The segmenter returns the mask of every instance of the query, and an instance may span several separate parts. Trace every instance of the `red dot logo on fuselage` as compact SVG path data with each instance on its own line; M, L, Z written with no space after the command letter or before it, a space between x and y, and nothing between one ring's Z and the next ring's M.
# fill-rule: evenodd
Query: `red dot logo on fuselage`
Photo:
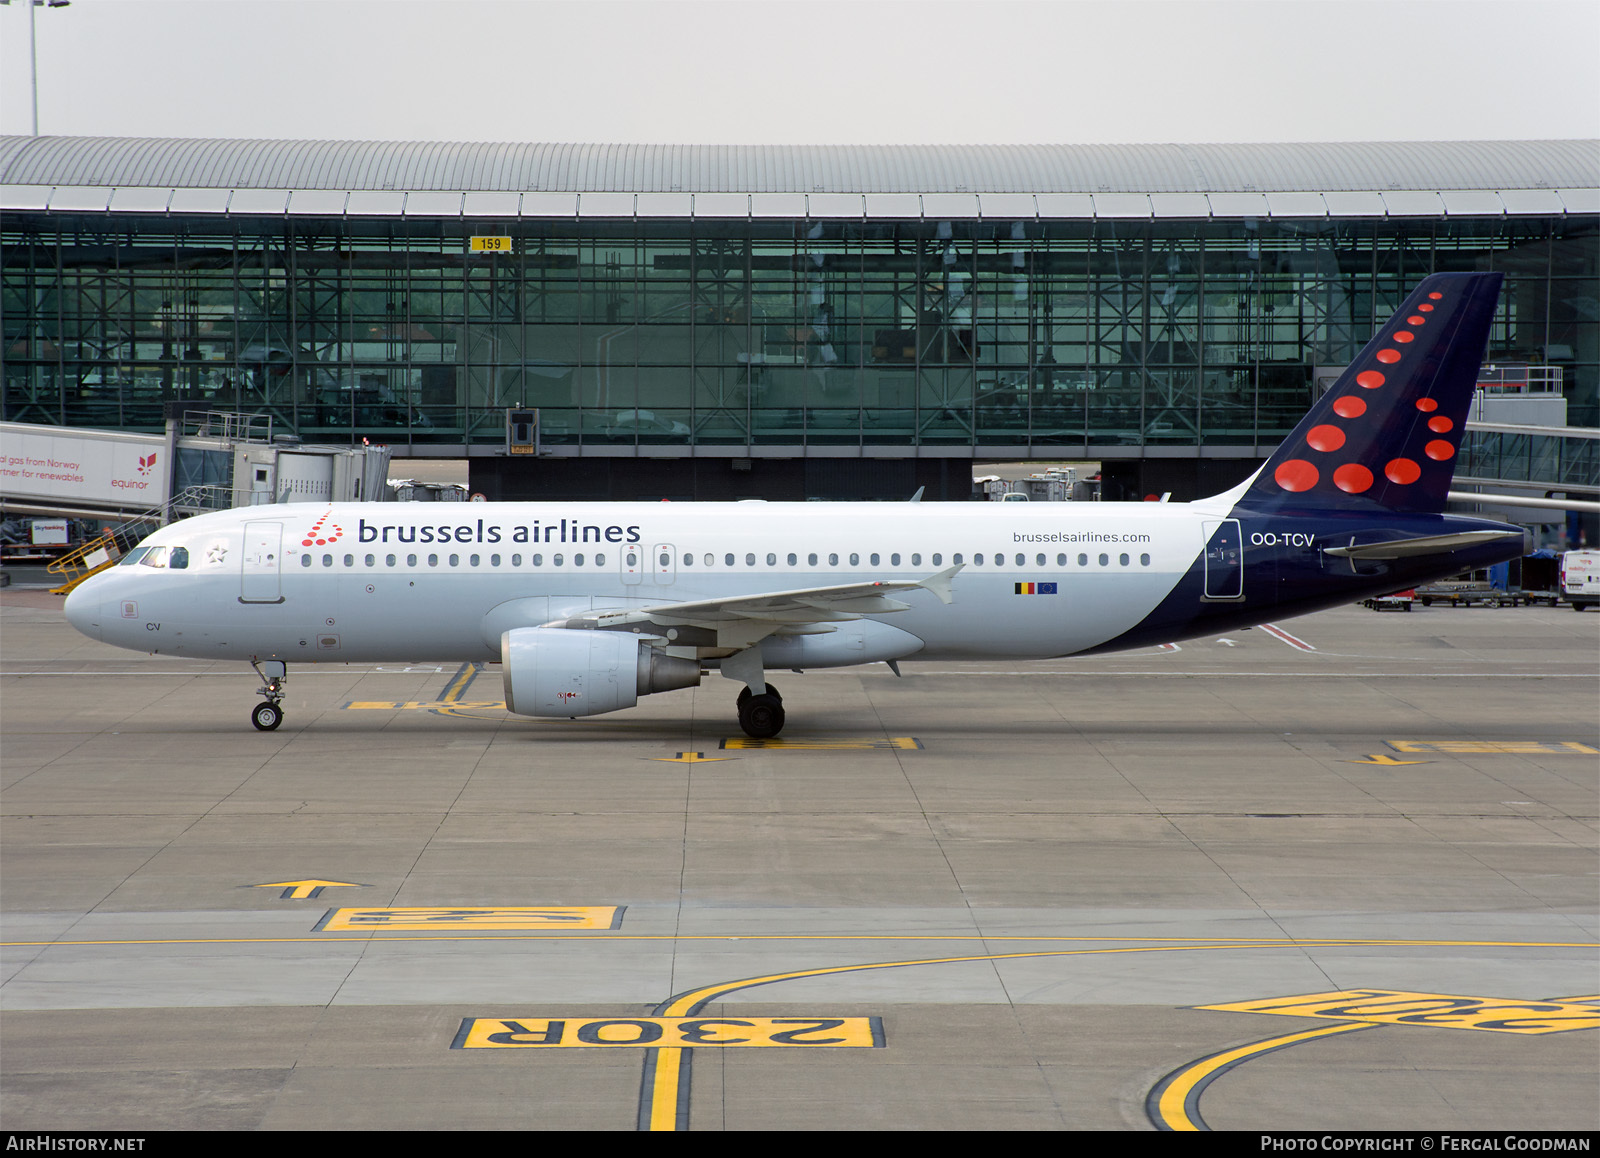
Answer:
M343 531L339 525L330 522L332 512L331 509L317 521L302 542L302 546L319 546L330 545L338 541L342 537Z

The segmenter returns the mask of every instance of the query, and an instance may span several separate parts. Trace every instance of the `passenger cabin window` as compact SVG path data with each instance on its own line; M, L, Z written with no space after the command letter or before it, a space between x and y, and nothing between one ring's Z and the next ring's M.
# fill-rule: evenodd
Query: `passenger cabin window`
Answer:
M417 554L408 554L407 559L407 567L417 567L418 558Z
M725 565L731 567L735 565L735 555L729 552L725 557ZM752 563L753 561L753 555L752 557Z
M346 554L344 557L344 567L354 567L354 559L353 555Z
M818 563L818 555L815 553L808 553L808 565L815 567Z
M392 567L396 566L397 558L394 554L388 554L385 558L385 565L392 568Z
M309 568L312 564L312 557L308 554L301 555L302 561L302 567Z
M934 553L931 557L932 565L936 567L942 565L942 555L939 553ZM959 557L954 561L959 562Z
M828 562L829 566L837 566L839 557L837 553L830 553L828 557Z
M797 566L798 557L796 553L790 552L787 556L787 562L788 566L793 567Z

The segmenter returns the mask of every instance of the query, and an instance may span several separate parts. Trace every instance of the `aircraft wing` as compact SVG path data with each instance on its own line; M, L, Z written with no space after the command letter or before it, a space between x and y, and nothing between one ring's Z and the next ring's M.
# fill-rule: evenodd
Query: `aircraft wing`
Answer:
M597 610L549 626L613 629L650 624L654 632L672 628L698 629L715 633L717 647L743 649L770 635L818 634L835 630L829 623L859 619L866 615L907 610L911 605L891 596L895 593L928 590L947 605L952 602L951 580L963 565L958 564L921 580L890 580L790 590L611 610Z

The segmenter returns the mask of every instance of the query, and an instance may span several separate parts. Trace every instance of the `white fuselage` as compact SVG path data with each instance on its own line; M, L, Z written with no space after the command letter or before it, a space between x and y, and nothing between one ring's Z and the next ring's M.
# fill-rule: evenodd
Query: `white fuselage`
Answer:
M918 638L917 657L1050 657L1078 652L1116 638L1155 608L1195 562L1228 502L1223 495L1203 503L938 504L694 503L297 504L248 508L196 517L159 530L141 546L165 548L91 578L68 597L71 622L103 641L147 652L209 658L333 662L498 659L501 632L604 609L624 609L872 581L919 580L959 563L949 606L923 590L904 595L908 610L871 617ZM877 658L822 651L808 652L807 667Z

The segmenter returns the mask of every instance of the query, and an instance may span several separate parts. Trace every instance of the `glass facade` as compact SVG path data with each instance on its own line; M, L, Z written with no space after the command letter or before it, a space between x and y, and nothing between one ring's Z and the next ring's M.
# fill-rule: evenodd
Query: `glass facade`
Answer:
M947 455L1123 458L1200 445L1263 455L1296 423L1328 374L1344 365L1421 276L1443 270L1501 270L1508 276L1488 359L1559 367L1570 423L1594 425L1600 366L1600 218L1581 216L1252 219L907 220L309 217L15 211L3 220L3 418L12 421L155 431L173 400L272 417L274 430L317 442L378 441L421 449L504 442L506 407L539 407L544 445L586 448L702 447L734 457L808 447L919 447ZM472 236L510 238L506 252L473 252Z

